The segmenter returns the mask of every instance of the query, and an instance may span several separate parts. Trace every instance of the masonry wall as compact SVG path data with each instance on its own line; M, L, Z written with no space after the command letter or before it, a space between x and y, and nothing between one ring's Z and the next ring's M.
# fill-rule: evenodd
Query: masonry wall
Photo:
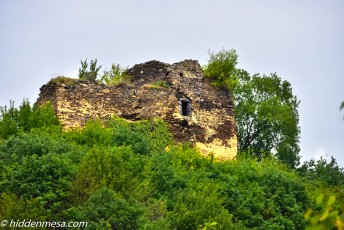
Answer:
M82 80L74 80L72 84L68 84L60 82L52 83L42 86L38 101L39 105L49 100L53 103L54 109L64 128L83 127L87 119L94 118L106 119L112 116L118 116L133 121L143 119L151 119L155 117L160 117L168 123L176 141L181 142L191 142L206 155L212 153L216 157L222 159L229 159L235 156L237 152L237 146L236 125L234 117L233 103L229 91L216 89L209 83L197 61L187 60L172 65L156 61L152 61L137 65L127 71L132 77L132 84L123 84L113 87ZM158 81L164 82L167 87L157 87L153 85Z

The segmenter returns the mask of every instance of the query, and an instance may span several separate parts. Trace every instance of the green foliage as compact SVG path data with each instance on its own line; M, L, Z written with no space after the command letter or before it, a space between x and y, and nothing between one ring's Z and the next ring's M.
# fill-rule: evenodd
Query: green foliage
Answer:
M65 140L57 139L53 139L48 136L40 134L32 133L26 134L21 134L16 137L11 137L0 146L0 153L1 159L4 163L9 164L13 164L21 161L23 157L27 156L32 155L42 156L51 153L58 154L65 153L72 150L72 148Z
M279 160L294 169L299 163L299 139L300 129L298 125L299 120L298 109L299 102L296 97L292 93L292 89L290 83L286 81L282 81L276 74L265 75L261 76L258 74L251 76L247 71L236 68L237 60L237 56L234 50L223 50L217 53L210 53L210 59L207 66L204 67L204 72L212 81L215 86L223 87L230 90L234 98L236 120L238 128L239 153L251 154L260 159L274 153Z
M25 99L19 107L19 109L14 107L14 102L11 100L9 110L6 106L4 107L0 107L0 139L7 139L11 136L19 133L28 132L34 128L46 128L51 131L56 130L54 129L61 127L57 117L53 111L51 103L49 102L42 106L41 107L37 105L31 107L30 103Z
M338 229L343 229L344 225L344 219L343 215L344 207L343 205L339 208L335 206L336 200L336 195L331 194L328 196L326 196L322 193L318 191L316 196L314 199L318 209L315 210L310 207L305 214L305 219L310 222L310 226L306 226L306 230L317 230Z
M38 198L25 199L14 194L0 193L0 219L5 220L22 220L30 218L39 221L44 221L48 220L50 214L49 210L44 208L43 204L41 204Z
M79 78L84 80L95 81L97 80L98 74L101 67L102 66L97 67L97 59L93 60L90 61L90 63L89 65L86 58L83 62L81 59L81 68L79 68ZM89 66L89 70L88 68Z
M67 211L67 215L71 218L78 220L88 221L88 229L126 229L130 230L134 229L138 229L139 225L139 217L143 214L143 209L140 205L135 202L130 203L117 194L112 190L105 187L98 190L92 194L84 206L80 206L76 208L73 208Z
M72 167L71 162L56 155L52 154L48 154L40 157L36 155L27 156L22 159L20 163L16 163L10 166L7 166L3 173L0 185L0 190L15 194L24 198L36 198L53 212L55 212L59 210L66 200L71 185L70 181L72 173ZM40 166L44 165L44 167Z
M153 82L147 85L146 84L146 88L151 89L157 89L168 88L169 86L165 81L159 80L154 82Z
M26 200L35 200L43 207L49 209L49 213L53 214L66 204L71 185L71 178L73 174L73 163L64 155L59 154L68 150L68 148L63 150L58 146L54 146L54 142L43 137L41 138L31 134L27 134L9 140L2 146L0 151L1 157L1 162L6 165L1 168L0 185L0 192L4 192L8 194L13 194Z
M124 82L130 82L130 76L126 74L126 72L128 69L128 67L124 68L119 65L114 63L111 67L111 70L107 71L108 70L105 70L100 80L100 82L102 82L110 86L117 85Z
M158 118L150 121L144 120L139 122L131 123L126 123L125 119L117 118L113 118L108 125L111 129L112 135L111 133L112 142L110 143L117 145L122 145L131 146L131 147L135 153L144 154L149 154L149 152L159 152L163 151L165 147L172 143L172 136L170 132L166 123Z
M109 145L111 140L110 134L110 130L104 129L104 125L101 121L97 120L88 120L85 125L82 129L78 129L65 132L64 135L67 139L76 143L80 145L91 147L95 145Z
M170 224L170 222L167 217L168 212L166 206L166 200L164 199L158 199L150 198L145 202L146 208L147 206L146 211L142 217L141 220L144 224L143 225L143 229L151 230L160 229L171 229Z
M233 92L236 103L235 109L238 128L238 137L240 150L244 152L250 150L252 154L260 159L265 155L275 152L275 154L279 160L293 168L299 164L299 145L298 147L300 129L298 125L299 117L297 108L299 103L295 95L293 96L291 87L289 83L280 79L275 73L268 76L263 76L255 75L251 77L244 71L239 71L238 83Z
M89 197L89 196L97 190L103 187L108 187L124 195L133 191L133 186L135 186L134 179L135 175L143 171L143 166L141 165L140 158L135 156L129 147L112 147L111 149L98 147L90 149L88 153L83 158L77 168L77 174L73 186L74 195L73 200L82 202ZM131 184L127 182L131 180Z
M247 227L251 228L256 227L259 229L279 229L283 227L289 229L303 229L305 225L303 214L308 204L308 200L304 185L299 181L296 174L291 172L272 161L263 160L259 164L254 160L241 158L237 161L230 162L227 164L219 165L221 169L213 170L217 173L214 176L221 178L221 189L224 202L226 209L230 210L236 220L241 222Z
M117 128L113 130L112 137L112 143L115 145L120 146L124 145L125 146L130 146L134 153L141 154L148 154L150 153L152 149L152 145L150 141L144 134L140 132L135 130L135 127L123 126Z
M344 175L343 168L339 166L335 158L331 157L331 159L328 163L322 156L318 161L312 160L304 163L301 167L297 169L307 186L307 192L312 199L312 203L305 214L305 219L311 224L305 229L343 229L344 225L344 220L343 216L344 212Z
M216 229L234 229L234 225L232 222L232 216L222 203L222 199L220 199L218 183L212 181L207 179L204 182L196 178L191 180L186 184L186 188L180 191L176 196L176 203L170 216L173 224L172 226L176 229L194 229L196 225L199 228L206 226L210 227L208 223L216 223Z
M17 110L14 106L14 102L12 100L10 103L10 107L8 110L6 106L4 107L0 107L1 116L0 119L0 138L5 139L9 138L12 135L16 135L18 132L18 125L17 127L18 119L18 108Z
M222 49L222 50L216 53L214 52L216 51L208 51L210 58L208 61L208 65L203 67L203 68L205 75L211 78L213 85L227 88L232 89L232 82L230 79L231 77L234 73L236 69L238 55L237 55L235 49L229 50Z
M342 102L340 108L342 111L344 108L344 102Z
M124 119L115 117L106 122L96 121L88 121L83 129L64 131L56 124L51 107L34 107L24 104L18 109L12 108L4 110L1 123L8 135L0 144L0 219L30 219L46 221L87 221L89 229L265 229L305 229L306 227L325 223L333 228L333 220L342 221L344 198L342 170L335 161L330 163L318 162L308 163L301 167L298 174L272 157L258 161L249 153L232 161L218 162L209 157L204 157L190 145L175 144L167 124L160 119L128 122ZM322 185L327 197L336 196L335 204L332 197L329 207L312 200L315 189ZM14 123L14 130L10 129L10 122Z
M303 163L303 164L298 170L303 177L308 179L309 180L316 180L321 182L327 185L336 186L344 186L344 169L338 165L338 164L336 160L332 155L330 162L329 163L322 157L318 160L316 161L313 159L307 162L307 161Z

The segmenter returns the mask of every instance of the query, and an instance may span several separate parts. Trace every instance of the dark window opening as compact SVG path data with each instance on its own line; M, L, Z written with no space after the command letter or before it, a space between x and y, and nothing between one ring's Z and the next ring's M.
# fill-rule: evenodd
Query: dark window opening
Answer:
M183 77L183 73L179 73L179 76L182 77Z
M187 98L183 98L181 99L180 100L180 114L183 116L187 116L191 117L192 113L192 108L190 100L186 99Z
M182 115L184 116L188 116L188 106L189 102L185 101L182 101Z

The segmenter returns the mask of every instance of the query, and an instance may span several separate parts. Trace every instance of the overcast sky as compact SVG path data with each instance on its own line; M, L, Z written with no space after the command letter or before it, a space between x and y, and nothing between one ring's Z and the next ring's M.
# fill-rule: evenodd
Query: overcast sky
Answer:
M202 65L208 62L208 49L219 51L223 48L236 50L239 56L239 67L251 73L277 73L281 78L290 82L294 92L300 101L301 150L302 160L317 159L321 155L335 156L341 165L344 166L344 111L339 110L340 103L344 100L344 1L340 0L204 0L99 0L95 1L79 0L0 0L0 106L8 105L10 100L14 100L17 106L27 97L32 104L36 101L40 87L54 77L61 75L76 77L81 59L98 59L98 63L108 68L114 63L129 66L151 60L158 60L169 63L173 63L187 59L197 59Z

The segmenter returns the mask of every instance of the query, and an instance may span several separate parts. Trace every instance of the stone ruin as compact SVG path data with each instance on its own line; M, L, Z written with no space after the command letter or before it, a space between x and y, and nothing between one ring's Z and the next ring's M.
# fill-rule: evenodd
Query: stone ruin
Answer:
M186 60L172 65L156 61L151 61L133 66L127 73L133 81L129 84L124 83L116 86L108 86L84 80L75 79L72 84L60 82L54 83L50 82L40 88L40 93L37 103L41 104L50 101L64 129L83 127L87 119L107 119L113 116L121 117L131 121L135 121L143 119L151 119L159 117L169 124L169 128L177 142L190 142L206 155L213 154L215 158L224 160L234 158L237 153L237 136L233 102L232 98L228 90L213 87L205 76L199 63L194 60ZM158 82L164 86L156 86Z

